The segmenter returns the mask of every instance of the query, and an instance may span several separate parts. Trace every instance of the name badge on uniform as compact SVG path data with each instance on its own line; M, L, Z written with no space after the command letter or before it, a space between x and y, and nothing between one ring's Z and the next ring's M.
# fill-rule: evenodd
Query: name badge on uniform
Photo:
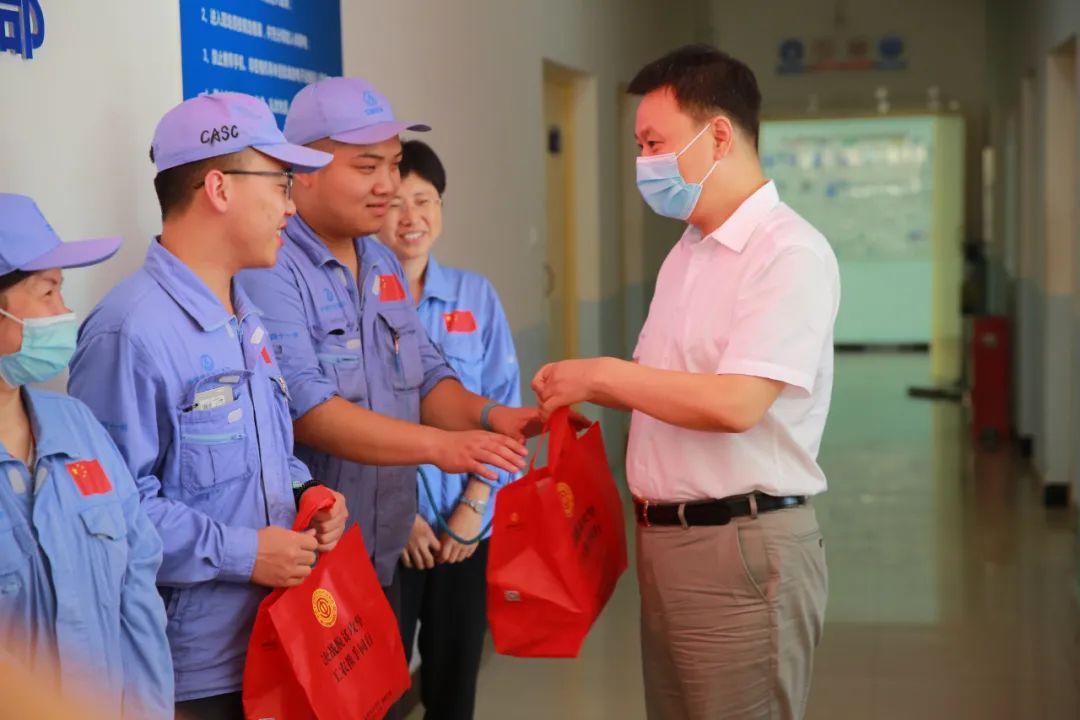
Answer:
M200 392L195 395L194 402L192 406L193 410L201 411L210 410L227 405L235 399L234 393L232 388L228 386L221 386Z
M396 275L379 275L378 282L379 294L380 302L391 302L402 301L406 299L406 294L402 285Z
M477 331L477 325L474 314L470 311L466 310L459 310L443 314L448 333L472 333Z
M114 487L97 460L85 460L66 464L65 467L83 496L110 493Z

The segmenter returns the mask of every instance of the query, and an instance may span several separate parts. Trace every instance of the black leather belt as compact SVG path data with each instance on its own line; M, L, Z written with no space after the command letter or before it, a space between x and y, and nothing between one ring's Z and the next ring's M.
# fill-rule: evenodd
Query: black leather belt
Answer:
M750 495L735 496L723 499L674 504L656 504L646 500L634 499L635 509L635 516L639 524L645 526L706 526L727 525L733 518L754 515L805 505L807 501L806 496L790 496L778 497L760 493L754 493Z

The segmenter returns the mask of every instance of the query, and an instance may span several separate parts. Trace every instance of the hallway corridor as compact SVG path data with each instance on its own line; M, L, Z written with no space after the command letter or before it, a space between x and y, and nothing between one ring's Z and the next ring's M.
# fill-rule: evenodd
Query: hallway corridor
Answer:
M829 553L830 595L825 636L818 653L809 716L813 720L973 719L986 720L1075 720L1080 714L1080 625L1077 598L1077 538L1067 510L1044 510L1036 483L1009 454L972 455L959 404L908 399L907 386L927 383L928 361L924 355L842 355L837 358L835 398L821 458L831 489L816 502ZM488 654L481 672L477 716L481 720L570 718L632 720L644 717L638 644L637 590L632 564L576 661L524 660Z

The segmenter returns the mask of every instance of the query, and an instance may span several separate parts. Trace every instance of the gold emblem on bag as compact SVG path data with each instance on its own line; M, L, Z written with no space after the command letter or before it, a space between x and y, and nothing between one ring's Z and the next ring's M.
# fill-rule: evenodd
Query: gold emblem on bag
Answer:
M313 612L318 622L326 628L332 628L336 623L338 614L336 602L330 592L322 588L318 588L313 592L312 599L312 606Z
M556 484L556 489L561 503L564 514L569 518L573 516L574 502L574 497L573 492L568 484L561 482Z

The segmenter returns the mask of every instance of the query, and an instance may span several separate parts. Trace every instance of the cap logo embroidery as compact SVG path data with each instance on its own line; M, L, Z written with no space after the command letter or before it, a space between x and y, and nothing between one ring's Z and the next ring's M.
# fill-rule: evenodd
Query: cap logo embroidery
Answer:
M372 107L378 105L378 100L374 93L370 91L364 91L363 96L364 103L369 107Z
M231 139L235 139L239 137L239 130L236 124L230 126L226 125L205 130L200 135L200 140L202 144L214 145L215 143L227 141Z

